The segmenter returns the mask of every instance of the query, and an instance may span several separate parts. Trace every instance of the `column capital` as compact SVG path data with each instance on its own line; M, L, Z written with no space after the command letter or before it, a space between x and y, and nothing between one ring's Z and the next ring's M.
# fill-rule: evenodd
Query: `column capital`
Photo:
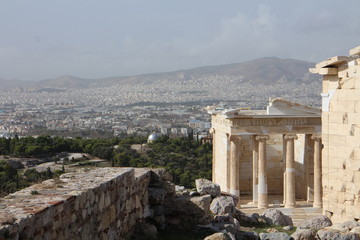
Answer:
M289 133L291 134L286 134L284 137L285 140L297 140L298 138L296 134L295 134Z
M237 135L230 135L229 133L228 137L229 141L232 141L237 142L241 140L241 137Z
M320 133L315 133L317 134L313 134L311 137L311 139L315 140L316 141L322 140L321 139L322 137Z
M265 141L270 139L269 135L256 135L255 140L260 141Z

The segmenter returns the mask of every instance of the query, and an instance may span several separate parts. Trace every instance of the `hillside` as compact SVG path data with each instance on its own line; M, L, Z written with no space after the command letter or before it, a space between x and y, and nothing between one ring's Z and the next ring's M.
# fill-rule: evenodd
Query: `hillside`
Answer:
M146 74L127 77L117 77L98 79L87 79L71 76L65 76L57 78L44 80L33 82L28 82L17 80L6 81L0 79L0 90L10 89L20 87L29 90L34 90L43 88L68 89L80 89L105 86L105 87L122 84L151 84L162 81L167 81L171 82L178 81L196 80L211 75L240 77L243 83L250 82L254 84L271 84L285 82L296 82L301 83L313 81L318 79L318 77L309 73L308 69L314 66L314 63L299 60L287 59L283 59L272 57L262 58L247 62L213 66L208 66L170 72Z

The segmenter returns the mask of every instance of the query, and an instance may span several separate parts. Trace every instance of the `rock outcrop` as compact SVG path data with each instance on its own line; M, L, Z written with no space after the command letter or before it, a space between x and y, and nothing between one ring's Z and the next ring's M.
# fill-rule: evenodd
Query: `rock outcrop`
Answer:
M321 215L323 216L318 216L310 218L304 220L298 224L298 227L304 229L313 229L318 230L332 225L332 221L328 217Z

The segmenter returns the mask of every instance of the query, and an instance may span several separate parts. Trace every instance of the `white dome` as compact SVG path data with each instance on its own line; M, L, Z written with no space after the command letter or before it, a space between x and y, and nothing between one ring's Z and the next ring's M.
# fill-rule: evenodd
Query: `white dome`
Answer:
M148 140L149 141L154 141L158 139L160 137L155 133L153 133L149 135Z

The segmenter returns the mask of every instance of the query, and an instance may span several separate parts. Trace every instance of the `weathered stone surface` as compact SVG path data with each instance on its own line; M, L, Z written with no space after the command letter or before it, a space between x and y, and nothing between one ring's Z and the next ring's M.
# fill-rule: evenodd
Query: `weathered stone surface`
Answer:
M259 234L255 232L237 232L235 236L237 240L258 240L259 238Z
M304 229L314 229L318 230L332 225L332 221L327 217L322 215L323 216L319 216L310 218L304 220L298 224L298 227Z
M316 235L316 231L312 229L299 229L299 228L290 236L295 240L315 240Z
M341 224L343 225L343 226L350 230L354 229L355 228L360 226L360 222L354 220L350 220L348 221L347 221Z
M337 223L333 224L330 228L337 231L342 232L350 231L349 230L349 228L343 224L341 223Z
M164 168L154 168L156 169L151 169L152 172L159 176L159 179L162 181L171 181L173 180L172 176L169 171L168 171Z
M288 216L283 214L280 210L276 209L266 209L262 215L260 217L264 219L268 224L273 225L290 226L294 225L293 224L291 217Z
M234 218L236 218L242 226L243 224L248 225L249 225L253 224L258 223L257 218L259 217L258 213L256 216L258 217L256 218L252 216L249 216L237 209L236 208L236 213L234 214Z
M199 196L191 197L190 200L192 202L198 206L199 207L206 212L210 212L210 205L212 201L212 197L209 195L205 195L203 196Z
M233 198L229 196L222 196L215 198L211 203L210 208L211 212L216 215L223 215L227 213L231 214L235 214L236 210Z
M218 231L225 231L229 233L236 234L239 230L240 232L240 224L237 220L228 214L225 215L217 216L214 218L212 226L213 230Z
M145 222L141 222L137 227L137 230L140 232L141 236L144 236L146 240L147 239L154 239L156 238L158 233L157 228L153 225L149 223Z
M229 235L225 233L216 233L214 234L213 234L205 238L204 240L231 240L231 237L227 236Z
M7 223L14 220L15 224L0 225L0 239L6 235L6 239L103 239L126 239L139 221L143 220L143 214L148 202L148 187L150 180L150 171L146 169L116 168L99 168L92 171L81 170L77 172L63 174L60 178L61 186L53 180L48 180L40 184L37 184L14 193L5 198L1 199L0 218ZM34 195L30 193L35 191L40 194ZM7 219L3 216L14 216Z
M163 204L165 199L166 191L164 189L160 188L149 188L149 200L150 204Z
M170 182L166 181L168 182L163 182L162 187L165 191L166 192L166 196L174 196L176 192L175 189L175 184L171 182Z
M291 238L288 234L279 232L277 233L261 233L259 234L260 240L291 240Z
M354 228L349 232L360 234L360 226Z
M205 179L196 179L195 184L196 182L196 188L200 195L205 195L209 194L213 197L217 197L221 195L221 193L220 186L217 184L215 184L209 180Z
M317 232L317 235L320 240L360 240L360 236L358 234L354 233L341 233L337 231L330 229L322 229Z
M186 228L193 228L193 226L198 224L202 225L206 225L212 222L213 218L208 210L206 210L207 201L208 201L206 196L203 198L199 197L193 197L186 195L180 195L173 198L169 198L165 200L164 204L165 210L165 214L167 217L167 222L173 224L177 224L181 225ZM191 200L194 198L194 202Z

